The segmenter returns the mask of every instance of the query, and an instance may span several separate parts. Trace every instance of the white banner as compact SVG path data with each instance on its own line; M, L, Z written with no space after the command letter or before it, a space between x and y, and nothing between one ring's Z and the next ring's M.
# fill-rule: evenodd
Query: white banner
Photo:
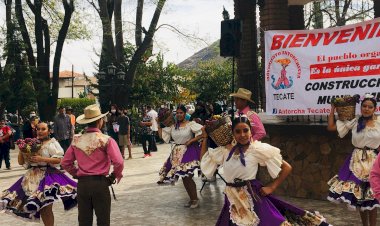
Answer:
M344 95L351 95L358 94L362 96L366 93L372 93L380 102L380 17L373 20L351 25L333 28L312 30L265 31L265 76L266 98L266 113L272 115L324 115L330 112L332 98ZM376 111L380 111L379 102Z

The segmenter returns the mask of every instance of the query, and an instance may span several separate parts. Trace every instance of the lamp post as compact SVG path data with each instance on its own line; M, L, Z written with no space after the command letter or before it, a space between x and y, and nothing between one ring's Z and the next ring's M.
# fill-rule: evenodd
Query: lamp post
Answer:
M106 67L106 72L103 70L99 71L98 74L98 79L104 81L108 79L112 80L111 81L104 85L98 85L101 86L110 87L112 91L112 98L110 101L111 103L115 103L115 87L118 86L123 86L124 84L125 76L124 67L122 66L121 65L118 71L118 68L111 63L111 64ZM118 81L123 81L120 83L116 82Z

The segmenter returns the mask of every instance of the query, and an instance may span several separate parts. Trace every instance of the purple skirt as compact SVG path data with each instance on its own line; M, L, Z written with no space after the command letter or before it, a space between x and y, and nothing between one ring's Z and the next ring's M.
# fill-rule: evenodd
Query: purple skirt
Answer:
M64 205L64 210L69 210L77 205L77 201L76 197L77 193L77 183L55 168L49 167L33 167L14 184L9 189L4 190L0 198L0 209L5 209L6 213L10 213L16 216L26 220L39 221L40 217L40 210L46 206L50 205L57 200L61 199ZM37 175L38 179L33 182L33 178L27 175Z
M323 217L305 210L301 209L286 202L278 198L273 195L264 196L260 196L260 190L262 186L261 182L255 179L250 181L253 192L258 195L259 199L255 199L253 196L254 210L260 221L258 226L270 226L291 225L315 225L328 226L329 224L323 221ZM217 222L216 223L217 226L228 226L235 225L230 218L230 203L226 195L225 197L225 202Z
M193 175L195 170L200 168L200 145L196 142L187 147L183 145L175 145L172 150L170 155L160 170L159 175L160 177L159 182L169 183L177 181L179 177L184 177L188 176Z
M371 210L375 208L379 208L380 206L379 202L374 198L372 190L368 181L363 181L356 177L352 171L351 172L350 166L352 155L349 155L340 169L338 174L328 181L328 185L330 186L329 191L328 200L335 203L346 203L348 208L354 210L358 209L362 211L367 210Z

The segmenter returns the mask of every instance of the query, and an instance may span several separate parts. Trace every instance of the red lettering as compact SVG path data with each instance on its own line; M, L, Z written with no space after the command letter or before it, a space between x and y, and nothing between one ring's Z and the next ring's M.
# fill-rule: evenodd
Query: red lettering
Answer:
M275 50L281 48L282 42L284 40L285 36L283 35L274 35L272 41L271 50Z
M296 47L301 47L305 37L308 35L304 34L296 34L294 38L291 43L290 42L289 48Z
M321 39L323 35L322 33L318 33L317 35L318 35L316 39L316 35L311 33L312 34L309 34L303 46L304 47L308 46L310 42L312 46L316 46L319 42Z
M350 36L351 36L351 32L355 29L352 28L351 29L347 29L341 30L339 37L337 39L336 44L338 44L345 43L349 41L349 39L344 39L346 38Z
M329 45L332 41L332 40L336 38L339 33L339 31L335 31L330 38L330 33L324 33L325 37L323 43L323 45Z
M359 26L361 27L357 27L356 26L355 31L352 36L350 40L350 42L351 42L355 41L358 36L360 41L361 40L365 39L366 36L370 29L372 25L373 24L367 24L365 28L365 30L363 30L363 27Z
M372 29L370 35L369 33L368 39L372 38L374 35L376 31L379 26L380 23L378 22L376 23L375 23Z
M289 35L285 41L282 47L282 48L286 48L288 44L293 37L293 35Z

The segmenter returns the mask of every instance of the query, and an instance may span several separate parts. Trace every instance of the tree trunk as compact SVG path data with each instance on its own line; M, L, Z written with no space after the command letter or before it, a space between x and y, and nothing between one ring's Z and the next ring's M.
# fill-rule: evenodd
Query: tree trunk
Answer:
M252 99L256 102L254 103L259 103L259 75L257 65L257 39L256 16L256 4L249 0L235 0L235 18L242 20L242 34L240 48L240 56L237 60L237 88L245 88L252 91Z
M135 38L136 46L139 47L141 45L142 41L142 24L143 8L144 0L138 0L137 6L136 17L136 23L135 34Z
M263 7L260 7L260 25L263 31L270 30L289 30L289 12L287 7L288 5L288 0L265 0L265 3ZM265 48L264 32L261 32L260 38L261 40L260 44L261 52L261 60L262 70L261 74L264 74L265 66ZM264 87L261 91L261 103L263 108L265 108L265 91ZM265 78L263 75L261 79L261 84L265 84Z
M116 56L114 44L112 34L112 27L111 20L113 12L114 6L112 4L112 10L109 9L111 3L113 4L113 0L112 2L105 0L98 0L99 8L99 14L102 24L103 36L102 47L99 65L99 71L106 71L106 67L112 63L116 65ZM108 109L110 102L114 102L112 93L114 92L113 87L109 87L112 83L112 78L108 78L105 80L99 80L99 100L102 110Z
M304 18L304 6L302 5L291 5L288 7L289 11L289 15L293 15L291 16L289 16L289 28L292 30L303 30L305 29Z
M323 15L321 9L321 3L319 2L313 2L313 9L312 14L314 14L313 21L313 28L318 29L323 28Z
M161 12L166 0L159 0L156 7L153 17L150 24L148 32L146 34L142 43L137 49L130 62L128 70L126 74L127 83L129 87L132 87L135 76L136 71L138 65L141 61L142 56L144 55L146 51L151 45L151 43L153 39Z
M45 60L44 37L44 24L41 12L42 8L42 0L35 0L31 8L34 14L35 18L35 35L37 50L37 68L35 76L33 76L33 82L35 89L37 92L37 99L38 109L40 116L42 120L47 120L47 110L44 109L48 106L48 100L50 92L50 81L46 82L45 77L46 79L46 71L49 72L49 64L45 66L46 60Z
M374 4L374 17L376 18L380 17L380 1L376 0L373 0Z
M116 61L115 49L112 34L112 27L110 18L112 18L112 15L109 15L108 8L107 0L100 0L98 1L99 5L99 14L101 19L103 32L103 38L101 56L99 67L100 70L112 63L115 63Z
M33 49L31 43L29 35L27 28L25 24L25 20L23 16L22 9L22 5L21 0L16 0L15 3L15 13L19 26L20 26L21 34L23 38L28 59L28 62L30 66L35 67L36 65L36 60L33 53Z
M6 24L7 30L6 34L7 50L7 58L5 66L6 69L7 67L7 66L14 62L14 48L12 47L14 31L15 30L14 27L12 20L12 0L5 0L6 10Z
M115 48L117 65L123 64L124 63L124 59L123 48L124 47L123 40L122 18L121 12L122 4L122 0L115 0L114 6L114 10L115 18L114 16L115 32L115 44L116 44Z
M51 107L56 110L57 104L58 95L59 87L59 75L61 58L64 42L66 38L70 24L71 18L74 11L74 0L70 0L70 2L66 1L68 0L64 0L62 1L65 11L64 19L58 36L56 47L53 64L52 86L52 96L51 94L52 102Z

